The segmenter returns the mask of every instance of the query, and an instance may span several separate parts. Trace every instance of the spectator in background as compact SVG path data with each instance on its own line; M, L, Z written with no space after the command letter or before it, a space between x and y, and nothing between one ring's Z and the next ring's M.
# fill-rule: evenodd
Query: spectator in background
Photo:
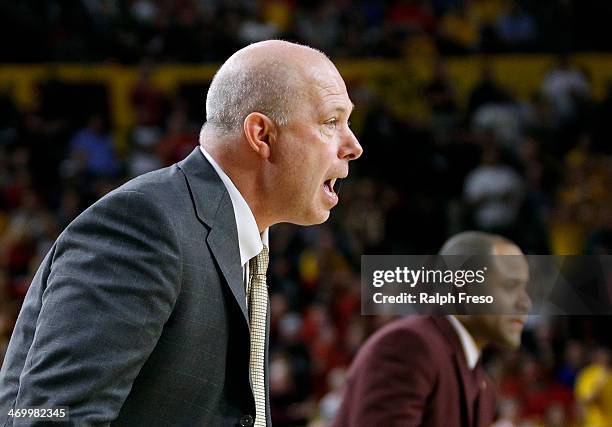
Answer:
M138 80L131 94L131 102L136 114L136 122L130 133L130 151L127 166L129 175L133 177L168 165L163 163L157 155L158 142L162 134L163 120L167 106L167 100L165 94L152 82L153 66L149 61L144 61L140 68ZM139 7L146 7L147 1Z
M350 202L344 207L346 214L346 218L343 222L344 227L349 235L354 241L355 248L354 253L360 254L367 253L376 248L380 245L385 237L385 232L387 213L390 203L388 200L388 193L392 190L381 191L380 185L377 186L373 180L363 179L356 184L344 189L345 192L351 192Z
M85 174L83 175L90 178L107 177L114 177L119 171L119 167L114 150L114 144L111 136L105 128L103 118L97 114L92 116L88 119L87 126L76 133L70 142L69 169L73 175Z
M571 411L570 403L572 402L572 398L571 389L560 384L548 375L545 363L529 354L525 353L520 355L517 365L517 373L513 376L507 375L502 386L506 393L512 390L509 394L519 402L521 407L521 418L534 420L542 419L546 412L547 408L557 404L561 404L567 408L568 412Z
M164 166L168 166L178 161L183 158L193 149L197 134L197 130L189 123L186 108L181 102L177 102L171 113L167 123L166 132L157 143L156 148L156 154L162 162Z
M131 178L160 168L164 166L170 166L164 164L161 158L157 155L156 151L158 146L159 133L156 128L139 127L133 130L131 137L131 151L127 163L128 173Z
M468 118L471 122L472 129L477 137L489 133L495 136L496 140L512 150L516 150L516 146L522 129L522 118L519 106L506 90L505 90L494 81L490 64L486 58L482 61L481 76L481 81L473 90L470 96Z
M429 102L431 110L431 126L435 139L444 139L452 132L456 125L457 113L457 106L456 97L451 79L448 74L446 66L442 58L437 58L434 65L433 78L425 88L425 95Z
M570 63L569 58L565 55L561 55L554 66L546 75L542 82L541 87L542 92L552 104L555 109L556 115L559 121L565 121L569 120L577 113L576 109L581 99L588 97L590 89L589 83L583 71Z
M501 399L497 406L498 408L498 417L496 421L491 427L516 427L520 418L520 406L519 402L515 399L506 397L506 398Z
M497 102L486 103L480 106L474 113L471 123L472 129L477 136L490 134L499 142L512 151L516 151L516 146L521 134L522 126L522 120L519 107L512 99L508 98Z
M495 143L484 145L481 163L478 167L468 174L464 183L464 200L472 211L474 224L479 229L498 233L505 235L512 232L524 195L524 188L521 177L510 167L502 163L500 158L501 154L500 149Z
M549 225L551 230L551 237L554 253L561 254L569 254L582 253L585 249L589 228L593 233L588 253L595 254L604 254L609 252L609 247L606 243L606 236L612 228L609 212L612 201L612 196L609 190L612 183L612 169L610 165L610 160L604 157L594 157L589 154L586 140L567 154L563 166L564 178L559 188L555 209Z
M499 43L495 28L497 20L505 10L506 4L506 0L472 0L466 3L469 13L477 21L480 31L480 52L497 52L499 48Z
M562 384L573 389L575 384L576 378L583 364L584 356L584 349L582 344L577 341L571 341L566 344L563 356L563 361L556 373L556 379Z
M570 418L567 414L567 410L562 404L558 403L552 403L546 410L544 420L544 427L564 427L568 426Z
M271 39L278 37L279 29L273 22L266 22L263 8L257 8L244 19L240 26L239 33L239 38L241 43L248 44L264 40Z
M156 87L152 80L153 66L149 61L144 61L140 68L138 80L131 94L131 102L136 114L136 124L143 126L161 127L166 110L167 101L164 94L160 89Z
M300 409L303 405L298 404L303 400L298 394L302 391L294 380L295 376L293 370L291 356L281 352L270 354L269 370L270 382L270 395L274 402L272 403L270 408L275 426L284 427L304 424L307 418L307 412Z
M306 7L298 9L295 19L295 29L299 38L303 40L308 44L326 51L333 51L336 47L336 41L340 35L341 30L340 26L338 10L333 2L316 2L315 7L311 9Z
M396 29L400 29L409 33L433 33L436 27L436 19L431 10L429 2L422 0L397 0L392 3L388 10L387 19L390 25Z
M495 24L496 32L503 50L519 51L531 50L536 39L537 33L535 20L528 12L524 10L519 1L509 1L508 9L500 15Z
M329 425L334 419L342 403L342 387L344 386L346 378L346 372L344 368L335 368L328 373L328 385L330 390L321 400L319 404L319 416L324 425Z
M531 253L544 254L550 252L548 235L546 227L554 202L552 195L555 193L560 174L558 165L546 150L542 150L540 141L531 135L525 135L520 142L517 159L525 186L525 195L517 221L521 225L517 228L516 239L527 252Z
M480 66L480 80L474 87L470 93L468 104L468 116L470 117L477 111L480 106L487 104L505 103L510 98L507 92L495 79L493 68L491 62L486 58L482 58Z
M478 24L474 18L468 11L463 3L458 3L445 13L440 19L438 27L438 46L441 53L448 54L469 53L477 50L480 42L480 37Z
M612 425L612 375L610 363L610 350L605 348L600 348L594 353L592 363L580 371L576 380L575 392L582 414L582 426L587 427L608 427Z
M472 1L465 2L470 14L473 14L477 20L481 28L486 27L493 26L500 15L503 13L507 3L506 0L470 0Z

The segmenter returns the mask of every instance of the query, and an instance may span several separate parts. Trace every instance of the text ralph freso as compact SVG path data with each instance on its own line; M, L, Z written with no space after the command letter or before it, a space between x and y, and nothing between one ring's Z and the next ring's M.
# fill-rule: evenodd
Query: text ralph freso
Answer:
M479 269L430 269L423 267L419 269L412 269L408 267L395 267L394 269L380 270L373 271L372 278L372 284L376 289L388 285L394 285L405 286L412 290L418 285L452 285L458 288L471 284L480 285L485 282L487 267ZM456 295L451 292L445 294L437 292L438 289L431 287L425 289L421 287L416 289L426 290L415 295L408 292L402 292L392 295L386 295L381 292L376 292L372 295L372 299L375 304L434 304L438 305L457 304L493 304L494 298L490 295L475 296L461 291Z

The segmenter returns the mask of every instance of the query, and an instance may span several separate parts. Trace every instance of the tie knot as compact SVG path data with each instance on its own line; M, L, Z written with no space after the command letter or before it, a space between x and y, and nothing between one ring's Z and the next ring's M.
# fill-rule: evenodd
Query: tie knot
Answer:
M265 276L268 266L269 261L269 257L268 248L263 244L263 249L259 254L254 257L250 259L249 266L251 274L255 276Z

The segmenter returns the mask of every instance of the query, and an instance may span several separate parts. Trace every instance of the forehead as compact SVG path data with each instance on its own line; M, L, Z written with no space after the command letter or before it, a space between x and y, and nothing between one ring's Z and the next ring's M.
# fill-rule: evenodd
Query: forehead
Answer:
M324 63L311 67L310 74L309 91L315 107L319 112L323 112L336 109L351 112L353 105L349 97L345 83L338 71L332 63Z
M516 245L503 242L500 242L493 245L493 256L494 264L498 273L505 279L514 279L523 281L527 281L529 277L529 266L525 257L521 250Z

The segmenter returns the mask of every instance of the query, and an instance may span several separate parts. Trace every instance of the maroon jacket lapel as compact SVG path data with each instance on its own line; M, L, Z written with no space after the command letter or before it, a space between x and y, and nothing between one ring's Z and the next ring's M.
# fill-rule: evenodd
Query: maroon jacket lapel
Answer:
M473 371L469 369L463 349L459 337L448 319L443 316L432 316L432 320L446 338L453 355L454 369L460 385L461 393L459 397L461 399L462 415L462 425L471 426L476 426L474 412L475 404L480 388L480 381L484 380L484 373L479 363Z
M475 369L477 391L478 393L474 426L484 426L489 427L489 421L494 419L496 407L496 393L493 391L494 385L487 375L482 365L480 360Z

